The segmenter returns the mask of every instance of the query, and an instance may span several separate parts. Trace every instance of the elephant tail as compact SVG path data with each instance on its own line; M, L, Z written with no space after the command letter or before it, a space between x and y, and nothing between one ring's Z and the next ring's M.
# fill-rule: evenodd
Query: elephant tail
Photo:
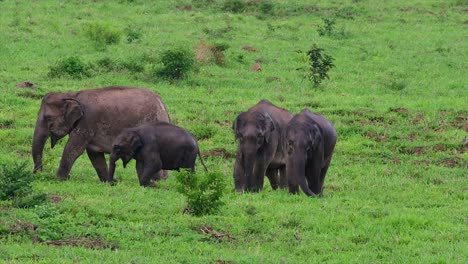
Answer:
M198 155L200 159L201 163L203 166L206 172L208 172L207 168L202 158L200 151L198 149Z

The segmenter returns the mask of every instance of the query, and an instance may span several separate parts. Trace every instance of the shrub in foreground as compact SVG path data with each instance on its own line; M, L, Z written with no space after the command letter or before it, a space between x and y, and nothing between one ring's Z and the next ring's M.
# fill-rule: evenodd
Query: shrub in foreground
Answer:
M221 200L223 192L225 186L224 177L221 173L215 172L208 173L204 175L192 173L187 170L181 170L176 175L176 179L178 183L177 191L186 196L187 202L187 208L190 213L196 216L199 216L214 213L224 204Z
M0 200L6 200L27 195L32 191L31 183L34 179L34 174L27 167L26 169L27 164L25 161L20 163L8 164L0 164Z
M162 53L159 60L162 65L163 66L156 71L156 75L164 79L180 80L187 76L189 72L193 70L195 63L194 56L192 52L186 49L182 48L176 48L172 49L168 49Z

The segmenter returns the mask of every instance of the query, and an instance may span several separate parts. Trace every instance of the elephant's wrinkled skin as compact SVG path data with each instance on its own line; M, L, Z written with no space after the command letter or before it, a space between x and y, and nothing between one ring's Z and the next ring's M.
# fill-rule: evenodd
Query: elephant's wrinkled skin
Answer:
M89 157L101 181L108 181L109 177L104 154L111 151L112 142L122 129L128 127L134 127L147 122L164 121L169 123L169 115L159 95L147 89L126 87L106 87L104 88L64 93L49 93L43 98L36 123L32 147L32 154L34 162L34 173L42 168L42 154L47 138L51 137L51 147L54 147L58 140L69 134L69 139L64 149L57 174L58 178L62 180L68 179L71 168L76 159L86 150Z
M277 189L278 187L285 188L287 185L285 170L286 154L281 143L282 135L285 131L287 124L293 115L287 110L277 107L266 100L262 100L247 111L239 114L233 123L233 128L238 144L237 155L234 167L234 183L236 191L251 191L258 192L263 188L264 176L267 176L273 189Z
M332 124L321 115L313 113L305 109L292 118L287 127L286 138L284 141L287 146L287 154L286 171L290 193L298 193L299 185L306 195L311 196L315 196L322 193L325 176L331 161L337 137L336 131Z
M120 159L122 160L124 167L133 157L136 161L136 168L139 181L141 186L153 186L152 177L162 169L167 170L177 170L181 168L187 168L195 172L195 161L198 154L202 165L206 168L200 155L198 145L194 137L187 131L174 125L168 123L160 122L161 123L143 125L135 128L124 129L116 138L113 143L109 164L110 180L113 180L115 169L115 162Z

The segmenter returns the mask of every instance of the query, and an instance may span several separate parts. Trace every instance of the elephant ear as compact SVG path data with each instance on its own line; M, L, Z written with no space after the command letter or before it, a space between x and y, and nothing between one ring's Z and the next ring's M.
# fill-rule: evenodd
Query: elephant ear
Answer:
M242 136L242 132L241 134L240 129L243 125L243 118L245 114L245 112L241 112L236 118L233 122L232 127L233 131L235 135L235 139L241 138Z
M64 117L67 127L71 128L72 129L77 121L82 118L83 114L84 116L83 110L81 104L77 100L69 98L63 99L64 103L65 101L65 119Z
M322 139L321 132L317 125L313 125L313 128L309 131L308 135L309 139L309 143L313 150L316 150L320 145L322 143Z
M141 138L137 132L132 131L130 135L131 135L130 139L129 144L134 153L135 155L139 149L143 146L143 142L142 142Z
M264 136L266 142L269 143L269 141L271 133L272 132L275 130L275 126L271 117L268 113L264 113L263 118L264 116L264 123L265 127Z

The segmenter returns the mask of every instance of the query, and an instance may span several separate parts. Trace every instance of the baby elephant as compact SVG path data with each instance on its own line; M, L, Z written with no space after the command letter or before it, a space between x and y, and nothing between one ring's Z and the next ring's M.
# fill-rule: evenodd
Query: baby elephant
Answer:
M114 181L115 163L117 160L122 159L124 168L133 157L136 161L136 168L139 181L141 186L155 186L152 181L160 170L177 170L180 168L188 168L195 172L195 161L198 154L203 167L207 170L205 165L201 157L197 143L193 136L187 131L174 125L163 122L153 124L147 124L132 128L123 129L113 142L109 165L109 173L110 181Z
M313 113L306 109L293 117L288 123L285 140L287 152L286 173L289 185L289 191L297 194L299 185L306 195L311 196L315 196L322 193L325 176L330 164L335 146L337 138L336 130L330 122L321 115Z

